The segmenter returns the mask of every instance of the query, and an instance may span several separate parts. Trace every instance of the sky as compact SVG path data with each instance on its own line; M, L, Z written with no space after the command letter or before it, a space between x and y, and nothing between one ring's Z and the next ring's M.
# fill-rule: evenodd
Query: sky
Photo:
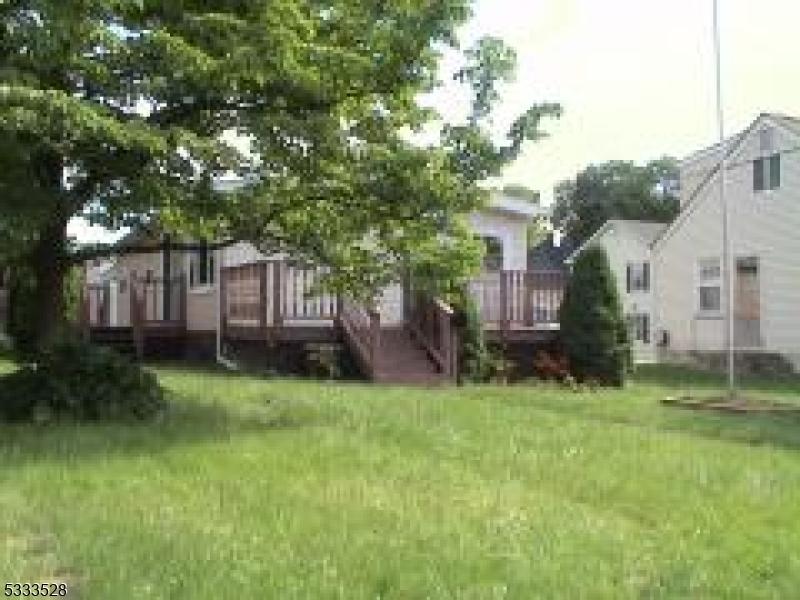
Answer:
M506 170L502 180L539 190L545 203L551 202L554 184L573 176L589 164L615 159L645 161L668 154L680 158L717 141L712 33L712 0L476 0L474 17L459 34L465 48L484 35L501 37L518 52L517 81L503 87L495 123L497 133L505 130L514 117L536 102L559 102L565 113L559 121L544 124L550 138L528 145L520 158ZM742 131L760 112L781 112L800 117L800 3L795 0L719 0L723 54L723 89L727 133ZM464 116L469 99L454 82L423 100L451 121ZM84 241L108 239L106 233L75 221L70 231ZM442 60L442 79L447 82L460 65L456 53L448 53Z
M644 161L668 154L680 158L717 141L715 73L712 31L712 0L476 0L474 18L461 32L462 45L466 45L487 34L503 38L518 54L517 81L505 87L496 125L498 132L534 102L561 102L565 112L560 121L545 124L549 139L529 145L521 157L505 171L504 180L540 190L545 204L551 200L553 186L590 164L615 159ZM723 101L728 135L743 130L760 112L781 112L800 117L800 3L795 0L719 0L723 59ZM457 117L464 112L464 99L450 85L426 100L446 117ZM455 70L459 63L450 55L443 62L443 70Z

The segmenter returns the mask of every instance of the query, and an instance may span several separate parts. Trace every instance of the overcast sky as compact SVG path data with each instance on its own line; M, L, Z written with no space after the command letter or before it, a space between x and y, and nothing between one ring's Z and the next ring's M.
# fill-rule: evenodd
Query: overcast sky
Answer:
M715 141L716 131L712 29L712 0L477 0L474 19L461 36L465 44L483 35L499 36L517 50L519 63L517 82L503 90L504 102L499 114L498 128L533 102L552 101L561 103L566 111L560 122L546 125L551 138L531 145L517 162L506 171L505 180L537 188L549 202L554 184L569 177L590 163L616 159L643 161L666 154L682 157ZM800 117L800 3L796 0L720 0L723 47L724 100L728 134L742 130L761 112L783 112ZM446 115L457 115L464 109L450 89L438 94L430 101ZM444 67L456 66L449 57Z
M497 121L498 132L533 102L561 102L566 112L560 121L545 124L552 137L528 147L521 158L507 170L504 179L540 190L546 203L550 201L554 184L573 175L590 163L616 159L643 161L669 154L680 158L715 141L716 135L711 0L476 0L474 20L462 31L462 43L466 46L485 34L501 37L519 53L517 82L504 88ZM725 111L729 134L741 130L761 112L783 112L800 117L800 3L796 0L720 0L723 43L723 72ZM447 119L457 119L464 114L467 99L452 83L428 99ZM74 222L71 231L86 240L106 237ZM442 77L446 78L459 67L454 55L444 57Z

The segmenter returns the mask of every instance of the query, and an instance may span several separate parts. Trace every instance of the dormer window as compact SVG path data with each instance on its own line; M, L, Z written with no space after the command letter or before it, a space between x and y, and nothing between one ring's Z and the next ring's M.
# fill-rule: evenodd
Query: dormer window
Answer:
M781 184L781 154L773 154L772 156L756 159L753 163L753 187L755 193L779 189Z

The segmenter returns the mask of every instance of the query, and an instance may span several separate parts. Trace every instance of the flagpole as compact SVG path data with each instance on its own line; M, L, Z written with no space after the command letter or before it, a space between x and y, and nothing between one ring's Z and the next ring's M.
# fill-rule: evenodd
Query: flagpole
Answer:
M713 0L713 29L716 77L716 111L721 153L719 182L721 206L723 221L722 241L723 245L723 266L726 303L725 322L726 331L725 336L727 359L728 393L730 397L734 397L736 392L736 383L734 345L734 321L733 316L734 304L732 246L729 202L726 195L727 155L728 150L725 145L725 127L722 90L722 73L721 40L719 16L719 0Z

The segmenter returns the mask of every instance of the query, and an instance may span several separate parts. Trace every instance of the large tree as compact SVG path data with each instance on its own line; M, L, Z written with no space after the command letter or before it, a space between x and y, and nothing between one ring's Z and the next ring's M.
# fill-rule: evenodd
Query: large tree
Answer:
M677 214L679 209L678 189L679 175L676 160L665 157L642 165L621 161L614 161L590 166L578 174L575 179L562 182L556 189L553 223L579 245L610 219L628 219L661 222L671 221Z
M279 250L334 267L333 285L368 293L412 268L455 279L463 277L480 253L460 217L485 201L476 183L498 172L518 155L524 141L540 137L540 119L561 112L557 105L534 106L514 122L503 144L487 125L499 83L512 77L516 57L499 39L487 38L466 52L464 68L454 75L475 92L471 115L461 123L443 125L439 145L424 148L409 142L409 134L437 117L417 104L419 95L435 87L441 48L456 44L455 30L470 17L470 0L379 2L362 0L11 0L0 2L0 250L29 265L37 282L37 341L46 341L56 330L63 311L61 291L67 267L87 256L67 241L66 224L78 214L111 228L140 225L157 217L160 227L198 238L250 240L266 250ZM223 197L212 183L220 174L239 174L248 185Z

